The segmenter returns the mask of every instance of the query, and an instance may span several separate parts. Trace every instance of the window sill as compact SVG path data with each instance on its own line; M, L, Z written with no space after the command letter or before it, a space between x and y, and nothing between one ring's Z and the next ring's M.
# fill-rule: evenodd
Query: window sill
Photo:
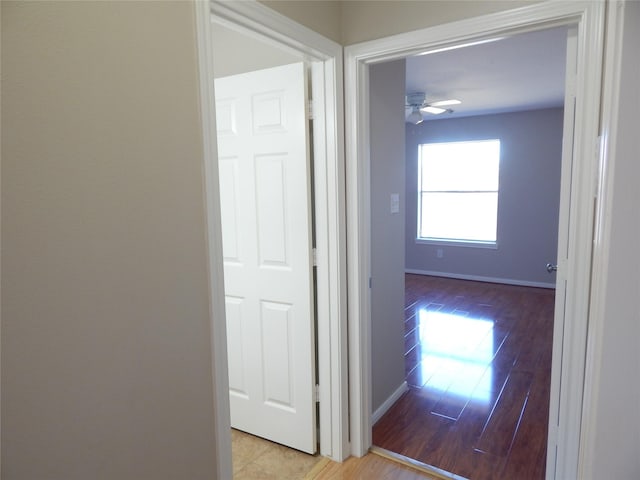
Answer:
M439 239L427 238L416 238L416 244L434 245L441 246L469 247L476 248L497 250L498 248L497 242L482 242L474 241L452 240Z

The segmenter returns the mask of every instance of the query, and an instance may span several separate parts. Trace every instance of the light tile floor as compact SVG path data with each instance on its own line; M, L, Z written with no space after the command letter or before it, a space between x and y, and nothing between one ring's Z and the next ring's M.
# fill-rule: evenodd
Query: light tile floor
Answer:
M333 462L318 455L312 456L237 430L232 430L233 468L234 480L429 480L438 480L446 477L432 476L400 464L372 452L361 458L351 457L342 463Z
M233 480L303 480L316 464L321 461L322 457L309 455L240 431L232 430Z

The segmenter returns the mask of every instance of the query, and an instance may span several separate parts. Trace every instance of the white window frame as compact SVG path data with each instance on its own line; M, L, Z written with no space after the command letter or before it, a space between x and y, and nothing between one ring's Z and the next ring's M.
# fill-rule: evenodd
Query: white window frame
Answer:
M422 199L423 193L436 190L425 190L422 184L424 146L437 145L452 145L467 144L471 143L475 144L491 142L497 142L499 150L501 147L501 143L500 139L494 138L489 139L423 143L418 145L417 198L417 215L416 244L427 244L445 246L457 246L481 248L498 249L498 230L497 226L498 222L499 202L499 166L497 173L498 177L497 182L497 187L495 191L497 197L495 216L496 214L496 225L495 240L486 240L468 239L448 237L421 237L423 219L422 212L423 203ZM454 193L454 191L446 191L442 190L441 193ZM495 192L492 190L482 190L482 192ZM463 191L472 193L477 191L467 190ZM498 155L500 158L500 149ZM459 193L463 193L462 189Z

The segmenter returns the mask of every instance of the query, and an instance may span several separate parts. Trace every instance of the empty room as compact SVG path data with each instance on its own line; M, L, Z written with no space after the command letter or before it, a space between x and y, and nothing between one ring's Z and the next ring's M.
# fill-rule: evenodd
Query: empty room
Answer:
M474 478L545 478L554 323L556 297L556 269L558 246L567 240L559 232L561 204L567 27L510 36L373 65L370 72L372 309L373 446L430 466L439 472Z

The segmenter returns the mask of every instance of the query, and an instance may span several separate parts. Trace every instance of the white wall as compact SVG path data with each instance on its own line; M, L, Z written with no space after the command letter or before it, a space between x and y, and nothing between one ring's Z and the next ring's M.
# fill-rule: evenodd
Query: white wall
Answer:
M371 262L372 274L371 305L372 331L372 406L374 412L404 382L404 226L404 106L405 60L377 64L370 68L370 111L371 143L370 150L371 172ZM390 213L390 196L393 192L399 194L400 204L398 213Z
M193 3L187 2L2 2L2 478L8 480L79 480L210 479L214 478L211 346L202 168L202 145Z
M502 114L426 121L418 125L407 124L406 135L406 182L407 198L406 221L406 266L408 270L415 270L527 283L553 285L556 277L545 270L547 262L556 263L562 146L563 108L556 108ZM497 249L421 244L416 244L418 196L417 192L418 146L423 143L479 140L499 139L501 143ZM437 249L442 250L442 258L437 257Z
M640 2L628 1L625 8L624 40L620 92L621 101L619 110L614 179L614 193L611 221L611 242L602 346L602 359L599 390L597 394L597 405L596 456L591 460L594 467L593 478L640 479L640 349L638 345L640 338L640 257L637 240L640 236L640 214L638 210L640 203L640 138L638 134L637 119L640 103L638 80L640 76L640 57L637 52L640 41Z

